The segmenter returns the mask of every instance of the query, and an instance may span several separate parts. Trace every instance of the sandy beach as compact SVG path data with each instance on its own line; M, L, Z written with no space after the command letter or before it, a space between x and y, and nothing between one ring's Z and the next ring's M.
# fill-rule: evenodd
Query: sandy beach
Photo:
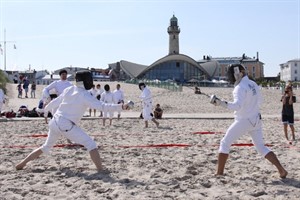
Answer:
M38 159L29 163L23 170L17 171L13 167L33 150L45 142L48 126L42 119L26 121L16 120L0 122L1 137L0 144L1 149L0 180L0 199L72 199L134 199L138 200L159 199L174 200L199 199L265 199L300 199L300 178L299 161L300 157L299 132L300 107L298 102L294 104L295 118L296 141L291 146L286 142L280 118L282 105L280 101L282 91L274 89L261 89L264 101L261 111L263 118L263 129L265 142L277 155L283 165L289 173L286 179L279 178L276 168L258 154L251 145L251 138L247 134L234 143L242 146L232 146L230 155L225 170L226 176L215 176L219 143L233 119L175 119L178 115L184 113L188 114L199 113L208 115L219 113L232 117L233 113L228 110L211 105L207 96L194 94L192 88L184 87L182 92L173 92L163 89L150 87L153 98L153 105L160 103L166 115L172 115L172 118L159 119L160 125L157 129L153 123L149 123L149 128L144 128L144 123L141 119L124 117L119 120L114 119L112 126L102 126L102 118L93 118L80 121L80 127L93 137L97 144L106 169L105 173L97 173L88 153L82 146L66 146L66 139L61 138L52 150L50 155L43 155ZM17 98L16 84L8 84L8 101L4 109L12 109L16 111L21 105L27 105L29 109L37 106L43 86L38 86L35 99L30 98L24 99ZM142 111L139 99L140 92L137 85L120 83L126 100L132 100L136 103L133 111L124 111L123 115ZM201 91L210 94L214 94L228 101L232 100L232 88L217 88L201 87ZM101 86L108 83L113 90L118 82L100 82ZM296 97L300 97L300 90L294 90Z

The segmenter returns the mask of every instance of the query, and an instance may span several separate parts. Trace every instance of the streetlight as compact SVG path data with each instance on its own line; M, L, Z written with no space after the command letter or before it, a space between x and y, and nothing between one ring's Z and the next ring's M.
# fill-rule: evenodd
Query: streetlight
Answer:
M3 50L4 58L4 71L6 71L6 43L11 43L15 43L15 41L6 41L6 29L4 29L4 40L2 41L0 41L0 45L1 53L2 54L1 42L2 43L4 44ZM14 49L16 49L16 45L14 44Z

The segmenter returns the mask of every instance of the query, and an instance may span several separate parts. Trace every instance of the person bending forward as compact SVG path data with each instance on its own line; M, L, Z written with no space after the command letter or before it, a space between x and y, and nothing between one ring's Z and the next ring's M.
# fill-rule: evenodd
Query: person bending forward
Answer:
M92 75L90 71L78 71L76 74L76 85L69 87L58 97L52 101L45 107L45 111L48 111L54 108L57 108L57 110L49 123L49 127L48 136L46 142L40 147L35 150L29 154L26 158L16 165L16 169L19 170L23 169L29 161L31 161L39 157L43 153L48 153L55 144L61 135L75 142L84 146L89 152L90 156L92 160L96 166L98 171L102 170L102 166L100 158L95 141L82 130L78 125L80 120L87 108L93 108L98 109L104 111L118 111L129 108L128 104L106 104L98 100L91 95L88 91L92 87L93 83Z

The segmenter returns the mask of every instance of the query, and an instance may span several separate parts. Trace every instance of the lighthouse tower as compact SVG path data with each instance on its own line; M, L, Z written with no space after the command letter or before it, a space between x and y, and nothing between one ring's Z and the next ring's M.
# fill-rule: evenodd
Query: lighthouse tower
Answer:
M168 27L169 41L169 55L172 54L179 54L179 36L180 30L178 26L178 22L177 18L173 15L173 16L170 20L170 26Z

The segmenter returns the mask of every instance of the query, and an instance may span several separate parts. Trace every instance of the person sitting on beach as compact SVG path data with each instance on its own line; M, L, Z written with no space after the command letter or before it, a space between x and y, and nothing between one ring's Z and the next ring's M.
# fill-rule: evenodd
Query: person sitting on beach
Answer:
M195 94L201 94L200 88L196 86L195 89Z
M49 123L49 130L47 139L43 145L33 151L24 159L15 166L16 170L21 170L25 167L27 163L37 158L44 153L49 153L50 149L54 146L56 142L60 137L62 135L78 144L83 145L89 152L90 156L98 171L102 171L102 164L99 153L97 149L97 145L94 140L83 131L78 125L83 115L87 108L93 108L105 111L110 111L129 110L133 105L133 101L126 104L107 104L94 98L88 91L93 86L93 79L90 71L85 70L76 72L75 78L76 80L76 85L69 87L57 98L52 101L44 108L45 112L57 107L57 110Z
M274 152L273 152L267 147L265 145L263 138L261 117L259 109L262 102L262 97L258 85L254 81L250 80L246 74L246 70L244 66L240 64L234 64L228 66L227 74L229 82L235 86L233 92L233 102L227 102L218 98L212 94L210 103L214 104L216 106L220 106L227 109L234 110L235 119L232 125L229 127L220 143L218 158L218 162L217 175L223 175L226 162L228 158L231 145L240 137L246 134L250 134L257 151L276 167L278 171L281 178L286 178L288 173L283 167Z
M154 117L157 119L161 119L162 117L163 111L160 106L160 104L156 104L156 106L154 110Z

